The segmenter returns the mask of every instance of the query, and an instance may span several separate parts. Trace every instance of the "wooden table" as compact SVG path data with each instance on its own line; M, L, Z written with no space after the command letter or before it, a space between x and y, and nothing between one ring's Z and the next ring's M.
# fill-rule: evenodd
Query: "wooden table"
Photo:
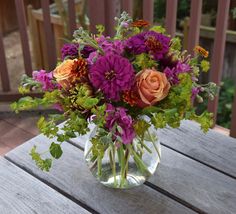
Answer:
M188 213L236 213L236 139L222 135L212 130L205 135L200 131L199 127L196 123L189 121L184 121L179 129L174 129L168 128L158 131L159 137L162 143L162 158L161 163L153 177L142 186L128 190L116 190L105 187L97 182L88 169L83 158L83 148L86 136L81 137L69 143L63 143L64 154L60 160L54 162L52 169L49 173L41 172L35 165L28 154L33 145L37 145L40 151L46 151L50 142L46 137L39 135L10 152L5 157L0 159L0 214L19 213L25 214L32 213L52 214L69 213L103 213L111 214L116 213L127 214L172 213L179 214Z

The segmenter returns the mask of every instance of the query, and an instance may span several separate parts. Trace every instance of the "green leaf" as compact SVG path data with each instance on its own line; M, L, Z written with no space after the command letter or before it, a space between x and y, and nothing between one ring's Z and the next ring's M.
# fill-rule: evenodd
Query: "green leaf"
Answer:
M55 144L57 143L52 142L49 149L50 151L50 153L52 156L53 157L56 159L59 159L61 156L63 152L61 148L60 144Z
M32 160L34 160L36 164L41 170L45 171L49 171L51 167L52 163L52 159L46 158L48 159L42 159L39 153L37 152L36 151L36 146L32 146L34 147L32 148L30 154L32 158Z
M86 98L84 102L82 103L81 104L82 107L86 109L90 109L96 105L98 104L99 100L96 98L88 98L90 97Z

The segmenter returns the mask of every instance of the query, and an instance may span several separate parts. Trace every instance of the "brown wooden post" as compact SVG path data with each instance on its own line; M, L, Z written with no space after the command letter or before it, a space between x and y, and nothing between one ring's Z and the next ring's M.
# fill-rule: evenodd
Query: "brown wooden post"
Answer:
M235 89L234 101L232 111L231 125L230 130L230 136L235 137L236 139L236 91Z
M143 19L147 21L151 24L153 23L154 7L154 0L143 0Z
M105 0L105 20L106 34L110 36L113 36L115 31L115 21L114 19L117 14L116 13L116 1L114 0L110 1L112 0Z
M201 14L202 6L202 0L191 0L191 6L190 17L189 26L188 43L188 49L187 49L189 53L193 54L194 52L193 50L196 45L197 45L199 41L200 29Z
M31 57L30 53L28 36L27 31L26 17L25 12L24 1L22 0L15 0L16 9L18 22L20 35L21 41L22 50L24 59L25 73L29 76L33 75L32 74L32 68Z
M224 53L225 49L226 33L229 10L230 0L218 0L218 8L216 24L216 28L214 44L211 60L211 65L210 80L214 82L218 85L220 85L221 77L223 66ZM215 125L217 114L218 98L218 94L215 99L213 101L209 101L208 104L208 111L213 112L214 114L214 123Z
M76 28L76 19L75 8L75 4L74 0L68 0L68 29L69 35L72 39L73 35L73 33Z
M49 69L52 70L55 68L56 62L56 53L55 40L51 23L50 17L49 0L41 0L41 4L43 12L43 24L45 36L46 39L45 40L48 56L47 55L48 61Z
M177 12L177 8L178 0L167 0L166 5L166 18L165 23L166 21L166 27L167 33L171 35L173 37L175 35L176 29L176 22Z
M125 11L132 17L133 13L133 0L121 0L121 4L122 12Z
M0 28L0 74L2 86L2 90L5 92L10 91L10 85L8 72L7 67L5 53L4 49L3 38L2 33Z
M90 30L92 33L96 33L96 25L100 24L105 25L105 0L88 0L89 17L90 21Z

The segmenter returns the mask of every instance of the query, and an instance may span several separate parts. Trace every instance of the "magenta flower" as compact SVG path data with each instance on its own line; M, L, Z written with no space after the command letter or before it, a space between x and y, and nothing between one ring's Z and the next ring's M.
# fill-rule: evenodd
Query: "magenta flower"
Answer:
M121 93L126 90L129 90L133 84L134 80L134 70L132 65L129 61L129 60L125 58L118 55L106 55L98 58L95 64L92 65L89 72L90 80L92 84L96 89L100 89L104 94L105 98L116 101L119 101Z
M115 135L121 137L123 145L124 144L131 144L135 136L135 132L133 126L133 121L131 117L131 116L126 113L127 111L125 108L121 107L116 108L110 104L107 104L107 108L106 110L107 114L106 121L106 128L110 131L114 131L114 126L118 126L122 129L120 131L117 127L115 130Z
M44 70L39 70L41 71L33 71L33 79L42 84L42 90L45 91L51 91L60 87L59 86L56 82L53 81L53 76L52 72L48 72Z
M178 84L179 82L178 74L179 75L181 73L185 73L190 71L191 69L189 65L185 63L181 63L179 60L175 67L169 68L170 67L166 67L164 70L164 74L165 73L168 80L172 85Z
M103 50L106 54L115 54L122 55L124 51L124 41L116 40L113 41L109 38L111 37L107 37L101 36L97 41L99 45Z
M191 97L192 103L194 101L196 97L199 93L200 91L200 87L196 87L192 88L192 93Z

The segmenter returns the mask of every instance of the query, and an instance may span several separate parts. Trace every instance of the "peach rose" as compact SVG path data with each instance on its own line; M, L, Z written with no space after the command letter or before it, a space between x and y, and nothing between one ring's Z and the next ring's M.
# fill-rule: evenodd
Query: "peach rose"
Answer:
M72 60L73 59L68 59L64 61L59 65L57 66L53 72L53 76L55 77L57 82L64 88L67 88L75 79L77 75L75 71L76 71L77 67L76 59Z
M141 99L138 105L141 107L151 106L165 98L168 94L170 88L170 84L167 79L165 74L161 72L157 71L153 69L144 69L136 75L136 82L139 95Z

